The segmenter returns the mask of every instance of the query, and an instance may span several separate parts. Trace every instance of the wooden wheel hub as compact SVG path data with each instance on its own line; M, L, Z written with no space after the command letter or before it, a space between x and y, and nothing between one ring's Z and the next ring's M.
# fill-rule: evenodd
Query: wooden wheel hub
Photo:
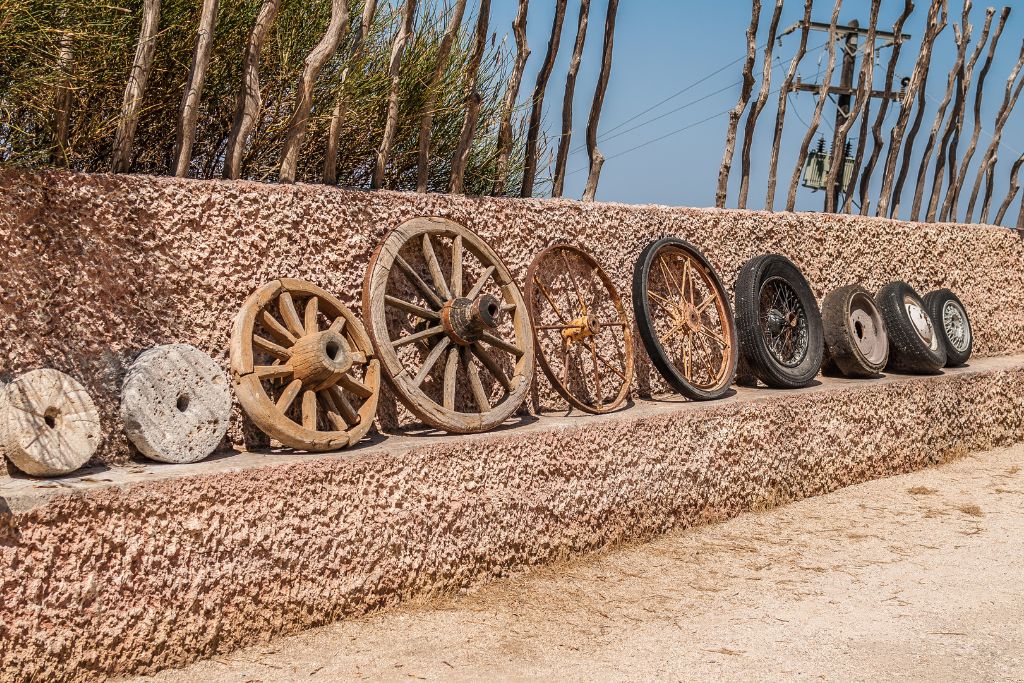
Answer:
M440 312L441 323L444 330L456 343L462 346L468 346L482 338L484 332L492 332L500 326L504 318L500 301L490 294L484 294L473 300L462 297L455 298L445 303Z
M292 355L289 362L295 379L301 380L303 387L316 391L328 388L336 384L340 379L353 365L354 361L349 345L342 335L330 329L319 333L300 337L292 348Z

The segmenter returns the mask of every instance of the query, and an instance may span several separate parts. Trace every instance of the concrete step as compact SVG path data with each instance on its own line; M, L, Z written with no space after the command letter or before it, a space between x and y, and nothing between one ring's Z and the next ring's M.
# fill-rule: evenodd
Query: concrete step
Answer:
M522 568L613 544L647 539L671 529L707 523L949 460L967 452L1014 444L1024 437L1024 356L983 359L936 377L891 376L869 382L823 378L816 386L796 392L741 388L727 400L697 405L672 396L605 416L545 416L482 435L460 437L421 433L385 438L339 454L309 455L286 452L227 454L192 466L152 465L82 472L53 482L15 478L0 482L0 671L14 679L79 680L172 667L407 600L457 591Z

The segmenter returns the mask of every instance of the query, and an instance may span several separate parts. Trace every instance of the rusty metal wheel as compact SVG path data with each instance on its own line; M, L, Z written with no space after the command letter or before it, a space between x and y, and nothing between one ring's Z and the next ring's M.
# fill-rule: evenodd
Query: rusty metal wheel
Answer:
M529 306L540 366L557 392L573 407L594 414L607 413L619 407L629 395L634 370L632 330L619 296L609 277L593 257L581 249L567 244L556 244L539 252L528 269L525 293Z
M525 400L534 373L534 345L526 304L508 269L493 250L477 235L450 220L433 217L412 219L389 233L373 254L364 283L363 306L368 332L388 379L401 402L426 425L454 433L471 433L489 430L503 423Z
M230 349L232 377L239 402L255 425L269 436L290 447L314 451L332 450L355 444L369 431L375 415L380 385L380 362L374 356L372 346L362 324L342 302L327 292L307 282L293 279L279 279L263 285L246 300L235 320Z
M714 269L699 250L680 238L666 237L652 243L641 253L634 271L633 304L639 333L652 362L666 381L677 391L694 400L714 400L727 393L735 376L738 357L736 346L736 327L726 291Z

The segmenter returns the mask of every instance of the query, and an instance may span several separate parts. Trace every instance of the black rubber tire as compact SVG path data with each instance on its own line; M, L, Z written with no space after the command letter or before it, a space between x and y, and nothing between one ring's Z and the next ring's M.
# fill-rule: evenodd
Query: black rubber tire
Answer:
M853 378L875 378L885 369L889 353L887 328L870 292L860 285L848 285L837 289L830 293L822 303L821 310L828 363L845 376ZM867 354L858 340L868 336L876 345ZM859 308L862 322L860 326L851 322L851 310L855 305Z
M931 316L936 328L939 337L947 353L945 367L957 367L965 365L971 357L973 352L973 330L965 307L956 295L949 289L942 289L927 293L923 298L926 309ZM944 310L947 304L957 307L962 315L966 330L966 339L958 345L954 345L945 327Z
M663 379L674 389L687 398L697 401L715 400L721 398L728 393L735 378L738 353L730 353L730 364L720 387L713 390L705 390L690 383L676 368L661 343L653 323L648 298L648 279L652 263L658 251L667 246L675 246L690 253L708 272L722 298L727 314L727 322L731 329L732 338L736 339L735 322L727 291L713 266L696 247L682 239L674 237L665 237L648 244L638 258L633 272L632 295L633 309L638 332L649 357Z
M740 270L735 287L735 302L738 336L741 352L750 368L763 383L770 387L788 389L805 387L812 382L820 370L824 353L824 342L820 310L811 288L797 266L784 256L776 254L767 254L748 260ZM793 367L788 367L776 359L769 350L766 340L760 326L760 295L763 284L773 278L780 278L792 289L804 311L807 323L808 339L807 347L800 362Z
M877 294L875 299L888 331L890 348L888 369L898 372L921 374L939 374L946 363L946 351L937 335L933 336L934 343L930 344L917 331L905 304L908 300L922 310L934 330L934 324L923 300L909 284L897 280L886 285Z

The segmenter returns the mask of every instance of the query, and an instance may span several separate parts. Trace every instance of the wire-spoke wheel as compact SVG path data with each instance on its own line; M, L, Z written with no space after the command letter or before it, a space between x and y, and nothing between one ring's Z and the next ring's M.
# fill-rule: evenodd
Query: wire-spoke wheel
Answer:
M936 334L945 347L947 354L946 367L962 366L967 363L973 352L973 333L969 318L965 307L958 297L949 289L940 289L928 293L923 298L926 309L936 325Z
M725 289L710 263L696 248L681 239L670 237L650 243L641 254L634 271L633 288L633 304L639 333L652 362L666 381L677 391L694 400L710 400L722 397L729 389L735 376L737 363L735 322Z
M527 397L534 370L534 344L526 304L508 269L493 250L477 235L450 220L433 217L412 219L389 233L373 254L364 283L363 304L369 334L385 374L401 402L426 425L454 433L472 433L490 430L508 419Z
M741 348L746 361L753 372L766 385L777 388L799 388L809 384L821 368L824 350L823 327L819 308L808 283L797 267L789 259L777 254L769 254L750 259L741 269L735 285L737 326Z
M230 350L233 381L239 401L253 423L269 436L290 447L315 451L333 450L356 443L368 432L374 420L380 387L380 362L375 358L370 341L361 323L344 304L327 292L309 283L292 279L279 279L263 285L246 300L235 321Z
M567 244L557 244L540 251L528 269L525 293L530 311L539 364L555 389L571 406L596 415L617 409L628 397L633 377L633 343L631 327L619 295L609 277L593 257L581 249Z

